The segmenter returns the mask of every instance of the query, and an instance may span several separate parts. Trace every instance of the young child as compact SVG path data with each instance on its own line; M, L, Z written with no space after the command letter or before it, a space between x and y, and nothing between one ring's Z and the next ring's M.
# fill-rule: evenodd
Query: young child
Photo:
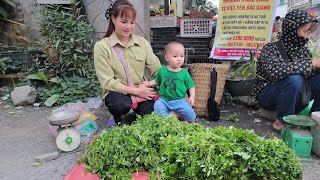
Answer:
M163 66L159 69L157 74L154 80L143 83L149 87L154 86L160 84L159 90L160 94L160 98L155 102L154 107L154 112L163 116L168 116L172 110L182 116L184 120L190 123L194 123L196 119L196 115L192 107L195 102L195 85L190 75L186 69L181 68L184 62L184 47L181 43L175 42L171 42L165 46L165 58L168 63L168 66ZM188 89L190 96L186 99L185 97Z

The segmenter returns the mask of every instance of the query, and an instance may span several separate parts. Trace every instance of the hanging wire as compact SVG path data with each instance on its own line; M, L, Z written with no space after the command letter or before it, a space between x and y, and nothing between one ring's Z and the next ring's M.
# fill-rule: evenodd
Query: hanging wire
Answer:
M100 9L98 10L91 10L89 9L88 6L95 2L97 0L94 0L88 3L89 4L84 4L84 8L87 9L88 8L88 11L90 10L91 12L97 12L101 11L102 7L103 8L105 1L106 0L102 0L102 4Z

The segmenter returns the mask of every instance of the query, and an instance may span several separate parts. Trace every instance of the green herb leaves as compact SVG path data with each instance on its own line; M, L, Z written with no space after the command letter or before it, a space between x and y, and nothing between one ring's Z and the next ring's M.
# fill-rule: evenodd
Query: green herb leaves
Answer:
M130 126L118 127L105 131L90 145L86 149L86 153L82 158L83 163L87 171L97 172L102 179L131 179L134 171L148 170L153 178L157 178L156 174L160 174L161 179L302 179L302 173L301 162L291 149L282 141L277 139L265 140L252 132L234 128L225 128L221 127L212 129L197 125L185 123L181 123L176 119L172 117L164 118L152 114L139 118L137 122Z

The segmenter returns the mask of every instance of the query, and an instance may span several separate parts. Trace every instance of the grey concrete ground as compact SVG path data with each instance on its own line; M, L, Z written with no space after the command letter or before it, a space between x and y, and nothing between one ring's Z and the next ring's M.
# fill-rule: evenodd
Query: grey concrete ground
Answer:
M34 164L35 158L40 155L53 152L58 150L55 143L55 139L48 127L48 122L46 118L54 108L46 108L42 107L38 108L26 106L22 109L18 110L13 107L4 107L7 105L0 101L0 163L0 179L7 180L60 180L65 176L80 158L82 151L62 155L57 159L41 164ZM257 120L258 116L255 109L251 109L237 104L236 106L228 105L222 108L221 120L217 122L209 122L203 119L199 122L210 127L220 126L233 126L246 129L254 129L257 134L265 137L280 136L271 130L271 122L265 119ZM317 156L313 156L313 161L309 162L303 162L303 180L315 180L320 178L320 161ZM235 113L239 116L240 121L236 123L224 120L224 117ZM97 121L100 127L105 128L105 120L102 120L102 116L99 116L100 120Z

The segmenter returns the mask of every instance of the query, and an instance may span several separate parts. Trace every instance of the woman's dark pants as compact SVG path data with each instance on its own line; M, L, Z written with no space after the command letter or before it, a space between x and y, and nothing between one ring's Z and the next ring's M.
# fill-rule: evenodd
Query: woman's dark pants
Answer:
M259 105L264 109L277 112L277 118L284 123L283 118L285 116L295 114L300 112L305 107L301 107L301 102L298 102L300 92L302 85L302 75L291 75L282 80L270 84L265 88L261 91L257 98ZM314 99L314 103L311 109L311 112L320 110L320 74L307 78L306 81L311 87L311 100Z
M122 93L114 92L110 92L105 98L105 103L109 111L113 116L115 120L116 123L122 122L121 117L123 115L127 114L130 110L132 107L132 102L130 96ZM138 103L138 108L132 110L140 116L144 116L146 114L151 114L153 111L154 100L150 100L150 101L146 101Z

